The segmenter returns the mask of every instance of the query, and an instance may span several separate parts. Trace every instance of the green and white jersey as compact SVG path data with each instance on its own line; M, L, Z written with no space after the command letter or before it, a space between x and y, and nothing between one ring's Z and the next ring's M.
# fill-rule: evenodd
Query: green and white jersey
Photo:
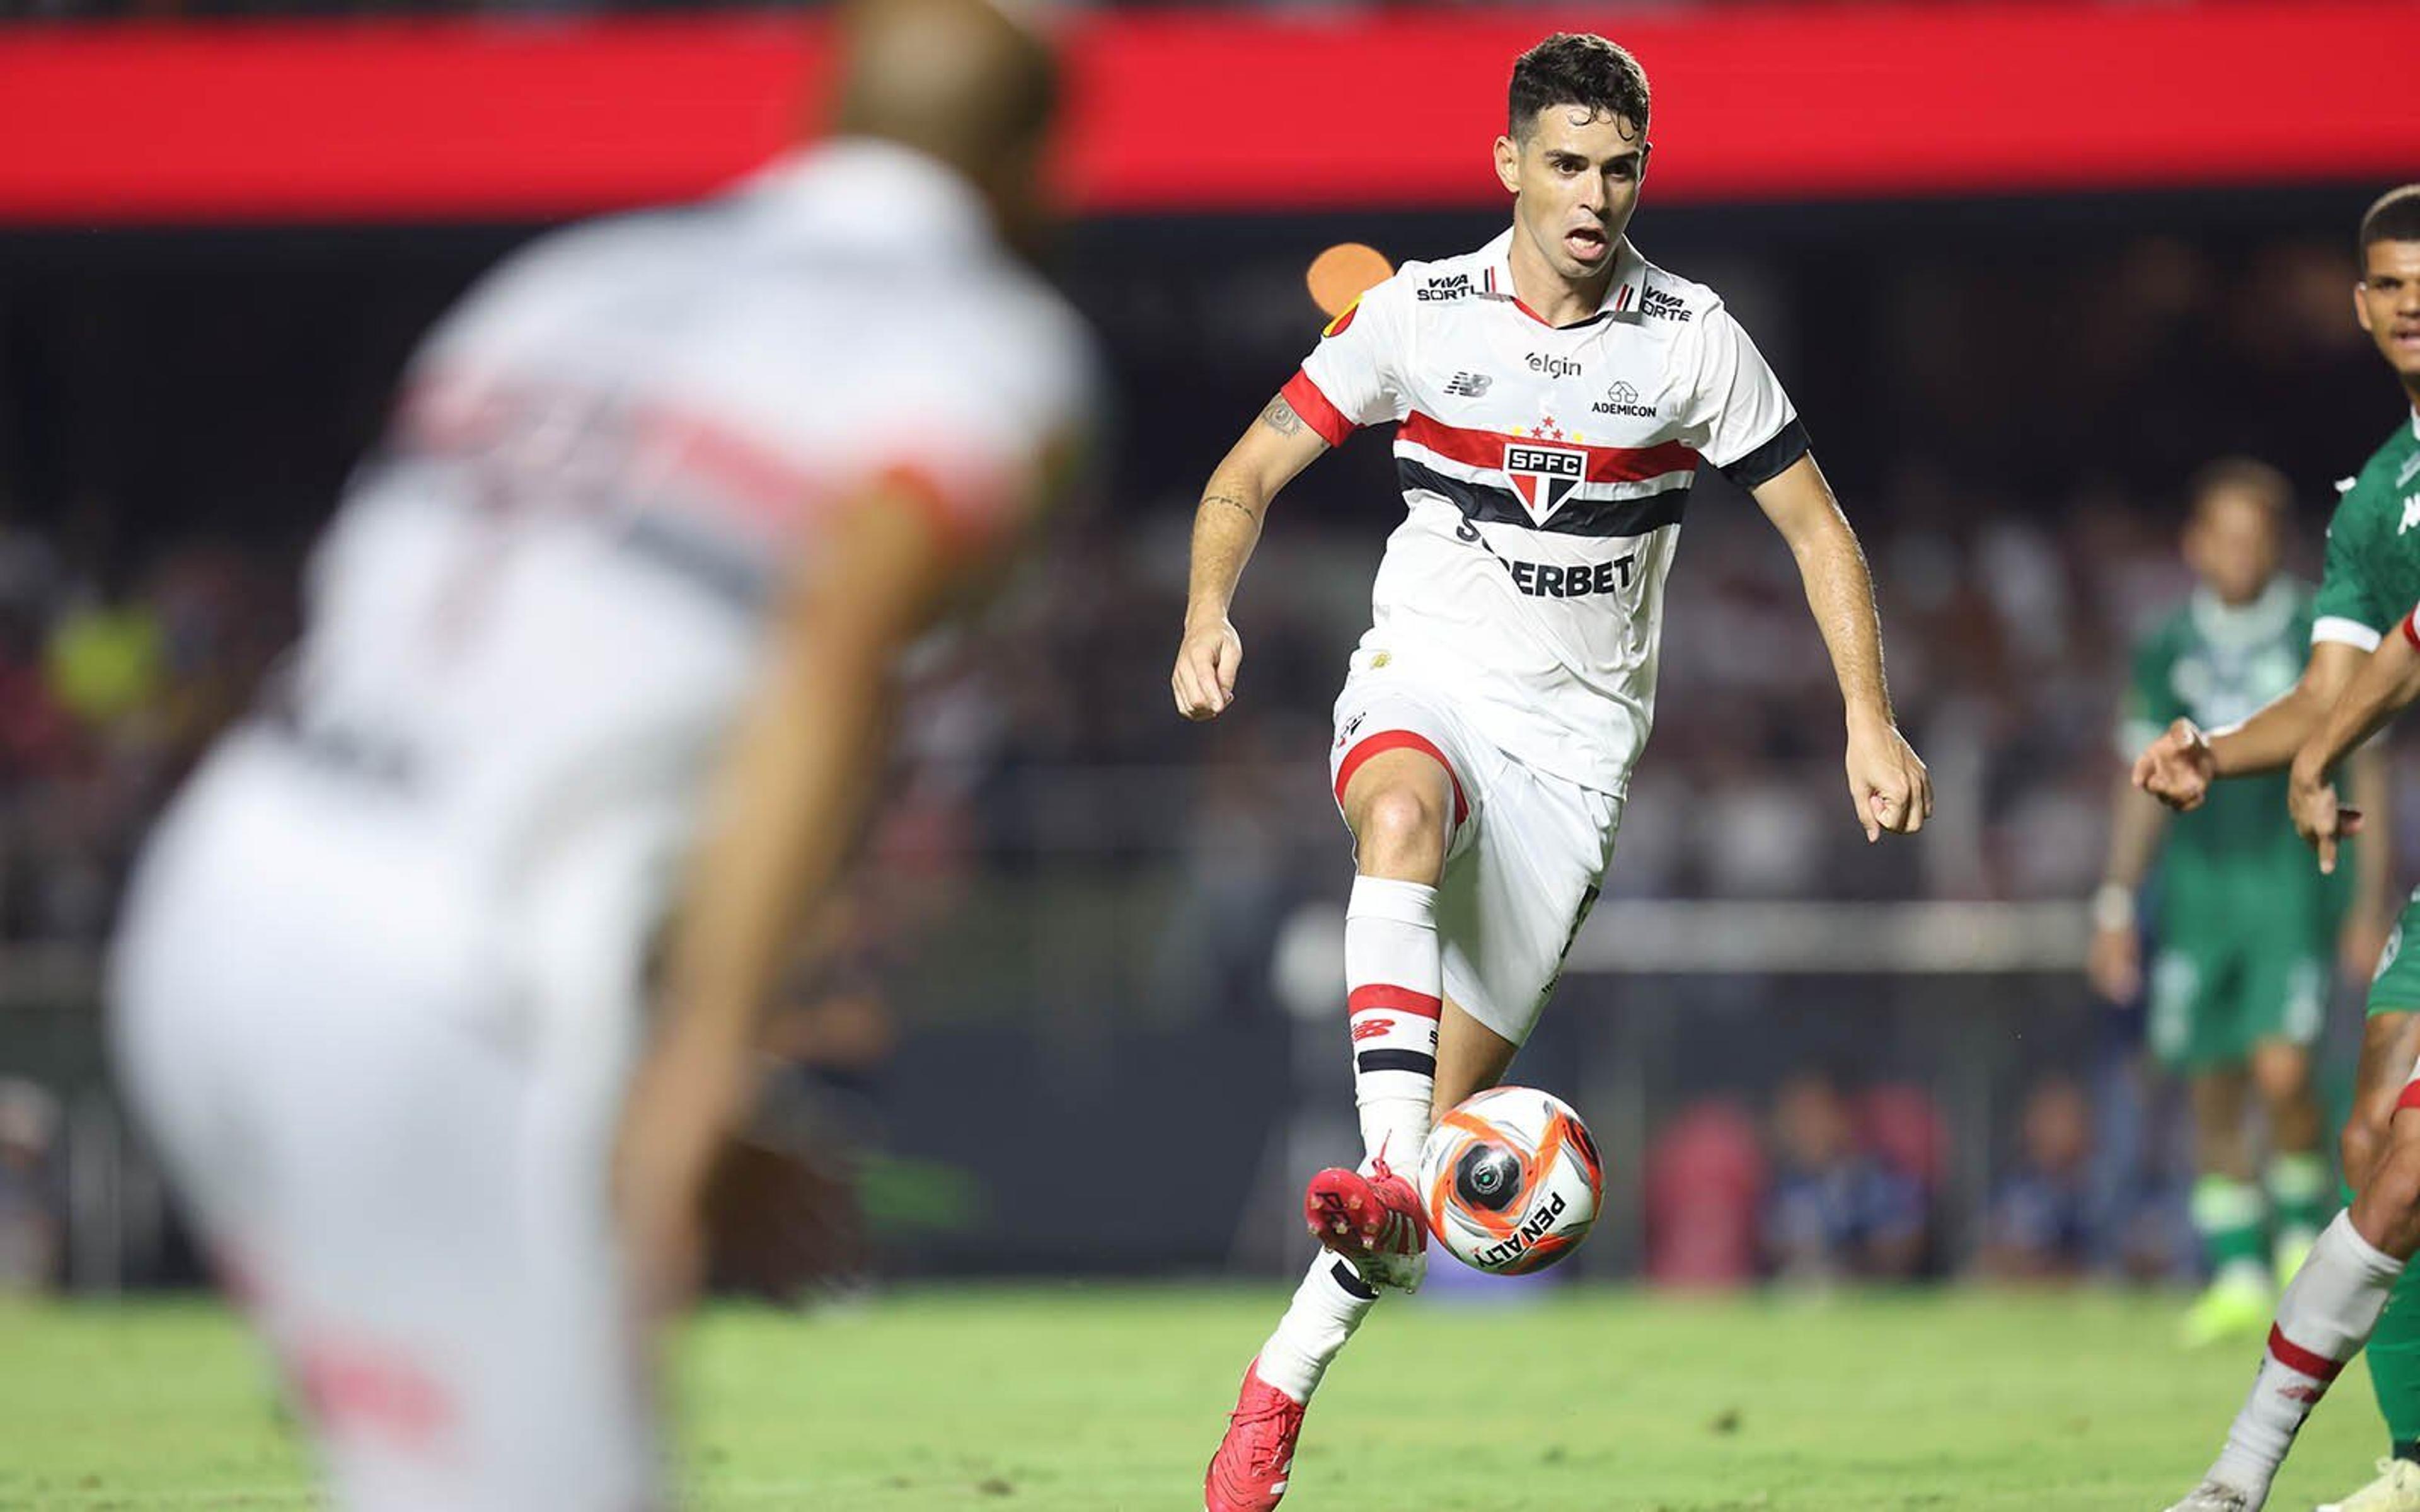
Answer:
M2308 585L2280 575L2251 603L2231 608L2202 589L2165 619L2137 646L2127 706L2125 748L2129 755L2143 748L2173 719L2184 716L2206 730L2238 722L2291 688L2303 671L2314 623L2314 592ZM2182 869L2249 869L2261 874L2257 887L2300 889L2316 883L2316 866L2290 825L2286 800L2287 779L2281 774L2214 784L2202 808L2173 818L2163 848L2168 897L2200 892Z
M2340 501L2330 524L2324 578L2317 599L2313 640L2349 643L2366 652L2376 648L2401 617L2420 602L2420 413L2408 418L2354 477L2339 484Z
M2399 425L2355 476L2339 485L2341 498L2330 526L2325 574L2316 607L2314 641L2341 641L2366 651L2374 649L2420 599L2420 413ZM2420 1011L2420 951L2406 953L2402 948L2420 926L2420 893L2404 909L2379 966L2367 1005L2371 1013Z

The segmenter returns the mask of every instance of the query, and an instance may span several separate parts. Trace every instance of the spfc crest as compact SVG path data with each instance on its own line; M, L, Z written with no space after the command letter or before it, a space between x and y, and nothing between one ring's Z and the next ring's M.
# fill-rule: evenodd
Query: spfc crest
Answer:
M1581 448L1514 441L1506 442L1503 470L1535 521L1543 524L1587 477L1587 452Z

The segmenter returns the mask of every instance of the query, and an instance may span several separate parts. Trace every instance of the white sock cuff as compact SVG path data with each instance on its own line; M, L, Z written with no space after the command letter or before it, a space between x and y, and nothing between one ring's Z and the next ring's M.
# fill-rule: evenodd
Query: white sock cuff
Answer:
M1349 896L1347 918L1379 918L1434 930L1437 889L1431 885L1357 874Z
M2389 1283L2400 1275L2406 1264L2374 1246L2360 1234L2351 1222L2350 1210L2339 1211L2322 1233L2318 1244L2341 1243L2350 1257L2373 1280Z

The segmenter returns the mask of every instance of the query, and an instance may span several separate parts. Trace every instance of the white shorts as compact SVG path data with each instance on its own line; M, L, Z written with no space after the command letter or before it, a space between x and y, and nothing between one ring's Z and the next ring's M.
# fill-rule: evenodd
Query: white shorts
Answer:
M313 1431L337 1504L349 1509L628 1512L655 1504L659 1483L653 1413L626 1305L608 1200L608 1157L626 1076L628 1034L574 1044L504 1009L542 988L487 952L460 909L433 903L405 815L256 751L206 768L159 831L140 871L113 960L112 1032L123 1087ZM630 1005L589 1002L598 1015Z
M1356 671L1336 702L1330 779L1341 809L1345 786L1362 761L1384 750L1408 747L1424 750L1445 765L1454 783L1456 812L1437 903L1445 995L1472 1017L1516 1045L1526 1042L1559 975L1565 954L1597 896L1612 854L1622 801L1620 796L1537 771L1507 755L1460 717L1450 698L1424 683L1382 671Z

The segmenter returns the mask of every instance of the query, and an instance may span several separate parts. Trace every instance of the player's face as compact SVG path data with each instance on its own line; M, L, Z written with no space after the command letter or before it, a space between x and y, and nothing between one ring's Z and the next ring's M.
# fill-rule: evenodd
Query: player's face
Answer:
M2420 241L2388 240L2371 243L2365 251L2364 281L2355 289L2356 313L2363 329L2370 334L2379 350L2409 388L2420 393Z
M1607 273L1637 202L1650 150L1641 133L1627 119L1572 104L1556 104L1539 110L1524 136L1498 138L1495 155L1500 181L1515 194L1515 224L1560 277L1573 283L1588 283Z
M2185 540L2186 556L2195 572L2221 601L2232 605L2246 604L2261 594L2277 569L2281 547L2275 513L2259 498L2235 491L2220 491L2206 499L2195 512Z

